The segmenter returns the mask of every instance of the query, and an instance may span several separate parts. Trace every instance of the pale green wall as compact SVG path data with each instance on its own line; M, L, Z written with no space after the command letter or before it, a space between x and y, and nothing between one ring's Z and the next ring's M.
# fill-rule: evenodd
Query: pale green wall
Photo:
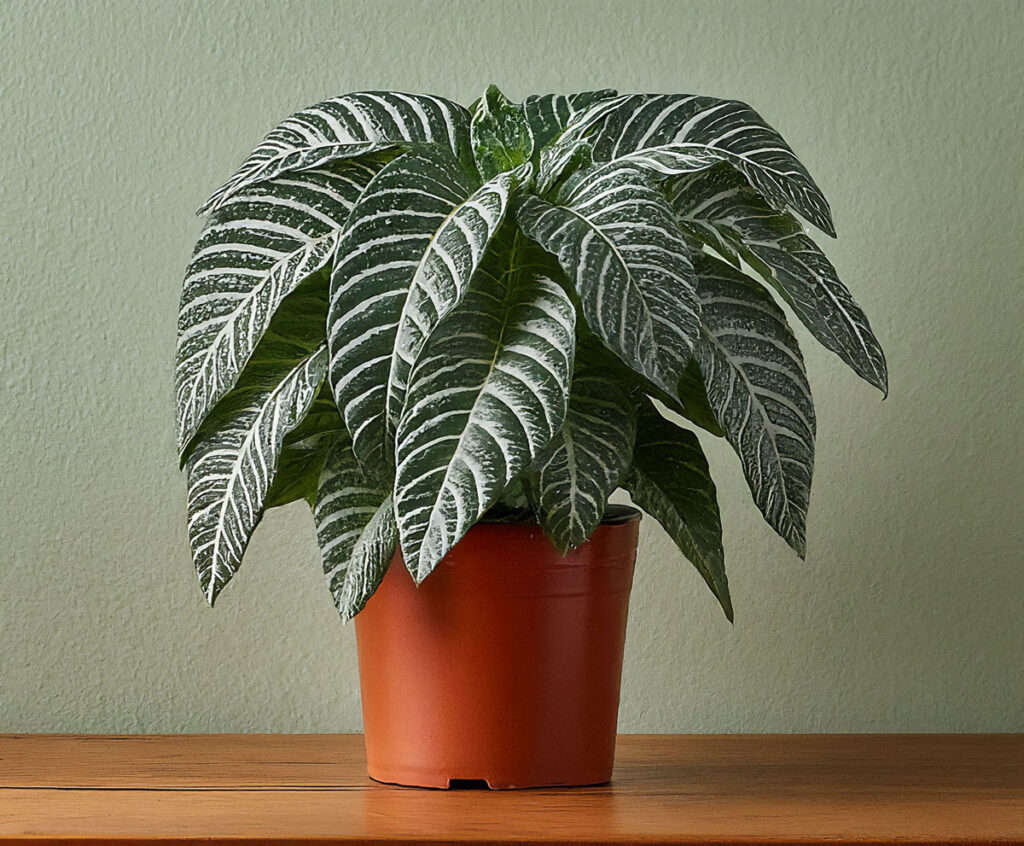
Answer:
M645 527L629 633L621 728L630 731L1024 730L1024 549L1021 338L1024 217L1022 70L1024 6L1019 2L522 2L49 2L5 0L0 17L2 287L0 553L0 732L355 731L360 725L352 628L339 625L321 580L310 520L299 506L268 515L240 575L211 612L194 583L185 537L183 481L176 470L172 432L171 365L180 277L200 223L190 213L276 120L322 97L370 87L431 91L469 102L492 80L513 96L605 86L647 91L692 91L748 100L784 132L832 201L840 237L827 251L867 311L890 357L893 390L886 402L801 333L819 409L819 449L806 564L798 562L758 519L732 454L717 444L710 449L721 492L737 622L730 628L696 575L652 524Z

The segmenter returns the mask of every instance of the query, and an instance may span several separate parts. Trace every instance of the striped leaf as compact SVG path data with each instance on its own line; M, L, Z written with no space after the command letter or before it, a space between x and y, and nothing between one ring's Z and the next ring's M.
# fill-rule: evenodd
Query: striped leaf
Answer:
M572 382L565 422L538 460L532 483L536 496L538 517L546 534L563 553L585 542L601 522L610 496L629 467L635 435L635 412L627 390L616 380L595 367L580 370L578 366Z
M359 468L347 437L343 435L336 439L327 455L314 507L314 516L325 576L334 602L344 622L351 619L362 609L379 585L396 551L398 536L390 492L367 478Z
M304 280L328 264L353 203L374 172L372 162L349 166L316 169L254 185L227 201L209 222L198 241L185 279L179 315L175 378L179 452L184 450L209 411L234 385L281 302Z
M203 214L216 210L232 196L248 186L285 173L319 167L328 162L352 158L399 145L437 144L457 155L467 155L469 148L469 113L464 107L440 97L389 92L361 92L330 99L295 113L274 129L246 159L238 170L198 211Z
M530 165L513 171L500 173L480 187L464 202L457 206L433 234L414 272L398 323L388 379L387 418L389 425L396 423L404 407L409 374L427 339L445 316L462 300L472 277L505 217L510 197L518 185L530 176Z
M264 505L265 509L286 505L299 500L305 501L312 507L318 490L319 480L329 447L345 428L325 379L307 415L297 427L288 433L284 440L276 472Z
M220 406L203 427L186 464L188 484L188 531L193 557L203 592L211 605L238 568L253 531L263 513L286 435L297 426L310 408L326 370L327 354L325 343L308 352L301 344L281 339L262 345L244 380Z
M625 363L673 395L691 356L699 331L699 306L696 300L692 263L670 207L638 166L626 164L602 165L582 173L554 205L532 196L523 201L516 215L525 233L558 257L563 269L576 286L589 328Z
M532 465L564 422L574 351L575 314L570 300L558 284L541 275L526 257L517 256L513 271L503 250L492 263L479 269L463 302L435 330L411 376L407 404L397 430L395 504L404 559L415 580L422 581L483 514L496 502L507 485Z
M535 192L539 197L546 197L550 194L556 193L561 183L578 171L594 166L592 148L586 140L580 140L571 143L553 144L547 147L541 152Z
M742 258L779 292L810 331L824 346L838 355L860 376L886 394L888 376L884 354L864 314L823 253L805 233L798 220L788 213L776 211L755 192L741 175L728 167L720 166L693 176L674 180L669 186L670 199L689 231L718 251Z
M802 356L781 310L761 286L727 264L707 255L697 260L704 336L696 354L704 377L708 399L727 438L739 456L754 499L769 525L800 554L804 555L806 521L814 459L815 414Z
M728 619L733 621L733 609L725 570L721 523L716 491L705 456L695 435L663 418L648 400L639 409L632 469L623 482L635 504L658 520L681 551L694 565L720 603Z
M557 139L577 116L587 113L589 109L599 103L605 103L617 97L617 92L608 89L565 95L550 94L542 95L531 95L524 100L523 107L534 141L534 151L541 150Z
M426 149L405 154L386 165L368 185L353 209L333 267L327 334L331 353L330 383L352 439L355 454L366 469L389 468L393 462L390 444L393 428L387 427L387 392L398 328L413 280L427 256L441 249L462 250L466 242L454 244L461 232L448 232L454 221L468 217L478 222L477 203L503 202L493 193L493 186L456 216L473 192L472 179L449 152ZM455 266L460 274L471 272L473 260ZM448 290L449 298L456 298L459 292ZM493 205L483 205L492 215ZM461 275L457 284L465 284Z
M686 172L705 167L714 160L726 161L741 172L774 205L781 209L792 208L822 230L833 236L835 232L828 203L808 172L779 134L766 123L757 112L741 102L689 95L637 95L627 98L605 119L594 140L595 160L606 161L622 158L634 161L664 174Z
M615 112L618 107L628 100L628 96L616 95L607 97L601 96L582 106L570 117L558 138L558 142L564 144L571 144L591 135L596 131L609 116Z

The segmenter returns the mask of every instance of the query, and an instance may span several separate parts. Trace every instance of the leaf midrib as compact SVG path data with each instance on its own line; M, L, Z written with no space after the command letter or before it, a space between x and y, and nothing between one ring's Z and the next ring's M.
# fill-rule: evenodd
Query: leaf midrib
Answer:
M652 344L656 345L656 340L654 332L653 318L648 305L641 286L637 283L624 258L615 243L593 222L584 215L567 206L558 206L584 223L604 241L615 256L626 275L629 284L639 297L643 307L644 320L643 327L650 339Z

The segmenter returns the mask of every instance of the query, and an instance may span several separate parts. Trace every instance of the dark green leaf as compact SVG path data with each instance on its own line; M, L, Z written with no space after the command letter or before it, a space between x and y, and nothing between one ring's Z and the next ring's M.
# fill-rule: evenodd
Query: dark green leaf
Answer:
M721 525L716 492L705 456L695 435L663 418L651 404L645 401L639 408L632 469L623 482L635 504L658 520L681 551L691 561L719 601L728 619L733 621L733 611L725 569Z
M438 149L409 152L389 164L371 181L353 211L337 255L331 282L331 301L327 331L331 355L330 378L335 397L353 441L353 450L366 471L386 477L393 465L393 433L403 402L408 370L418 353L424 337L444 314L459 301L474 270L503 217L514 177L505 173L479 188L452 155Z
M200 209L200 214L214 211L247 186L287 173L321 167L329 162L361 156L402 145L435 145L446 148L459 158L469 152L469 114L461 105L439 97L378 91L355 93L333 98L297 112L275 128L247 158L237 172Z
M352 164L342 163L252 185L223 202L200 236L187 272L180 305L175 375L179 451L183 451L210 410L234 385L282 301L305 279L322 271L330 261L353 203L378 166L373 160Z
M328 450L336 437L344 431L344 425L331 395L330 389L325 382L321 387L317 397L303 421L285 437L275 477L266 498L264 509L285 505L303 499L312 507L318 489L320 476Z
M236 388L217 405L200 429L187 457L189 536L195 565L205 597L211 603L238 569L252 533L261 518L274 478L286 435L297 427L311 407L326 370L327 352L322 337L322 323L326 305L318 288L308 283L290 297L276 315L262 342L258 345Z
M566 95L547 94L543 95L532 95L526 98L523 104L525 114L533 135L535 153L541 150L557 139L577 115L584 113L596 103L613 99L618 95L614 90L606 89Z
M717 161L726 161L743 173L760 192L779 208L791 207L828 234L835 235L828 203L808 172L779 134L766 123L760 115L744 103L690 95L637 95L628 96L605 120L595 139L595 160L604 161L619 159L630 160L666 175L697 170Z

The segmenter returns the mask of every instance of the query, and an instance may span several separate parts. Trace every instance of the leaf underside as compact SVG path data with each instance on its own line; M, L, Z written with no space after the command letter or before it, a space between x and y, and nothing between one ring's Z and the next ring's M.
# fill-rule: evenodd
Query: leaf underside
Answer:
M733 621L733 611L725 569L721 525L716 492L704 454L695 435L663 418L649 402L643 402L639 408L633 466L624 483L634 502L662 525L675 543L696 568L719 601L728 619Z

